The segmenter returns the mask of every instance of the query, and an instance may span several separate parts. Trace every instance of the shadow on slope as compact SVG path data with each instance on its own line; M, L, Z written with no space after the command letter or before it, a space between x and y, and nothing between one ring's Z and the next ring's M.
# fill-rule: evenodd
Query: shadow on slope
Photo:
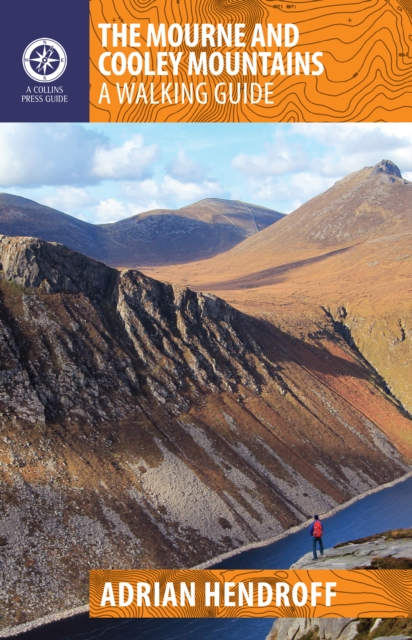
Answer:
M211 282L201 285L205 288L209 288L215 291L220 291L236 289L252 289L282 282L285 274L309 265L320 263L336 255L350 251L353 247L351 246L337 249L320 255L290 262L267 269L249 274L245 276L221 282Z

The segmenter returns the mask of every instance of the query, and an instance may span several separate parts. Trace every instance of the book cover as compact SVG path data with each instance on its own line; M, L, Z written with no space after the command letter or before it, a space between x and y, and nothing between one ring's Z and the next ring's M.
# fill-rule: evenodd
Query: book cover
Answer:
M0 637L45 638L180 638L363 639L409 635L411 459L411 219L412 181L410 48L412 8L407 1L377 0L339 4L313 0L295 3L77 0L66 6L43 0L4 7L0 43L4 73L0 112L0 560L1 566ZM274 572L265 584L275 586L292 564L296 571L356 569L365 593L375 593L363 569L391 569L373 607L366 597L363 612L329 620L324 610L306 608L306 599L280 600L282 621L261 617L263 590L255 610L247 610L245 601L211 599L190 618L174 599L163 570L199 569L199 579L241 577L247 570ZM130 580L143 580L145 570L153 570L160 592L137 602L131 581L112 592L105 571L131 571ZM325 533L313 535L318 515ZM149 614L158 620L127 619Z

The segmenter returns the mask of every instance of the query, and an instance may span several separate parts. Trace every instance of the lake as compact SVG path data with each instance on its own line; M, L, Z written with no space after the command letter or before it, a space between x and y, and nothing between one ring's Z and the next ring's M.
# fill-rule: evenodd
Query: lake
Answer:
M14 637L24 640L152 640L244 640L264 640L274 622L270 619L166 620L115 620L89 619L87 614L81 614L72 618L49 624ZM394 528L412 527L412 477L403 482L362 499L327 519L323 520L325 548L341 542L362 537ZM240 569L287 569L294 562L311 549L311 540L307 529L293 534L279 541L263 547L243 552L216 565L215 568Z

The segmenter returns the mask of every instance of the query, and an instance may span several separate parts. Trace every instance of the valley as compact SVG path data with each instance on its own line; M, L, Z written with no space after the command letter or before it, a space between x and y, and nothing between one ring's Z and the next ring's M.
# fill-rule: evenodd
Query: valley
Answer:
M409 472L412 464L411 389L411 184L387 161L351 174L333 188L268 226L275 213L240 203L224 203L229 228L236 227L237 246L215 243L203 260L189 261L197 251L197 223L216 225L216 235L225 238L221 213L212 211L210 201L201 201L178 216L184 220L185 245L172 247L161 264L138 253L127 256L119 238L129 237L130 247L138 246L134 231L141 222L132 218L92 233L109 233L110 259L98 234L92 238L90 226L63 214L40 212L51 216L50 229L55 236L69 233L71 247L35 236L35 227L3 195L0 225L0 555L5 572L1 627L18 625L54 611L85 604L88 568L193 566L260 540L268 540L307 520ZM141 225L155 224L143 214Z

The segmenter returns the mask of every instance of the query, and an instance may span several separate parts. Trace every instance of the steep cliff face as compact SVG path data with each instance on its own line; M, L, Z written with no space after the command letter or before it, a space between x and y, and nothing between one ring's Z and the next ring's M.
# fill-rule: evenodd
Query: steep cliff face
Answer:
M121 567L191 566L247 543L269 538L368 489L405 473L412 461L411 424L387 393L371 368L331 329L303 342L264 321L247 316L216 297L154 280L132 270L117 271L59 245L30 238L1 237L0 242L0 487L0 554L4 569L1 625L14 624L85 601L88 568Z

